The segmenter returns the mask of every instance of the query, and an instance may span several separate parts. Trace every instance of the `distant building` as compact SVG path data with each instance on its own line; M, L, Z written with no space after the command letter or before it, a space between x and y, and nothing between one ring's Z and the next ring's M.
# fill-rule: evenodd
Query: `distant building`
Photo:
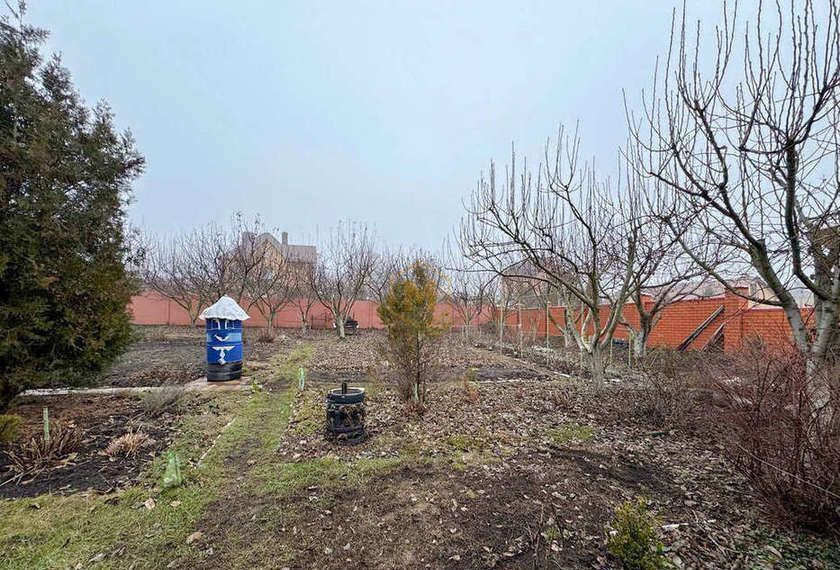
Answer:
M247 232L243 233L240 242L242 247L267 247L268 255L279 262L287 263L296 269L309 269L317 263L317 248L313 245L290 244L288 240L288 232L282 231L280 241L275 236L268 232L257 235Z

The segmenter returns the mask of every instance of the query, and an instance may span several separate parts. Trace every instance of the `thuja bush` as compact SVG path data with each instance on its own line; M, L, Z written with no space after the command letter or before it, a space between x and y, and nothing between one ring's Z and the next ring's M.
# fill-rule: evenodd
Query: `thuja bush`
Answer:
M668 567L668 562L663 553L664 547L657 534L658 519L649 511L646 499L640 498L635 501L627 501L616 509L615 516L608 530L607 546L610 553L622 562L623 566L629 570L656 570Z
M125 209L130 197L132 180L141 173L144 163L129 133L120 133L115 127L111 111L105 104L87 107L59 60L41 52L47 33L0 14L0 228L0 356L0 411L24 389L53 383L78 384L89 382L130 343L130 318L126 309L137 283L125 267L135 258L127 238Z
M421 261L416 261L412 265L408 273L394 279L384 300L377 311L383 323L387 328L387 353L399 371L399 390L402 397L421 410L425 403L425 385L442 330L434 322L434 311L436 303L436 281L432 276L433 269Z
M768 510L782 522L818 530L840 529L840 422L838 381L840 368L809 370L807 360L795 349L768 351L758 346L750 346L731 366L717 371L717 387L726 404L715 416L727 458L745 476Z

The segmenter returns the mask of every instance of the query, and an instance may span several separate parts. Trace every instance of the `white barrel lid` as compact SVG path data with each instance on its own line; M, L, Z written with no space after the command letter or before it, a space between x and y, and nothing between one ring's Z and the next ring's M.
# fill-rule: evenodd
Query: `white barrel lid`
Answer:
M203 320L209 319L246 320L250 318L246 311L231 297L224 295L217 302L203 310L199 316Z

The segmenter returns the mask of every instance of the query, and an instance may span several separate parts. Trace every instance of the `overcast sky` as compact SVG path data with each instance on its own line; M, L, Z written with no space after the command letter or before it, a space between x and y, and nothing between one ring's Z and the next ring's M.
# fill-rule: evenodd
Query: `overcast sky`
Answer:
M289 232L295 243L346 218L368 222L388 241L436 249L461 216L461 204L492 157L506 163L512 142L535 162L559 123L580 123L584 152L605 169L611 167L626 131L621 89L635 97L650 83L656 55L666 51L673 1L425 2L138 2L31 0L27 20L50 31L48 50L59 52L87 102L105 99L112 105L119 126L131 129L147 161L146 173L136 182L130 221L153 232L172 232L228 217L232 210L261 215L267 224ZM719 20L720 3L699 0L688 3L691 16L713 24Z

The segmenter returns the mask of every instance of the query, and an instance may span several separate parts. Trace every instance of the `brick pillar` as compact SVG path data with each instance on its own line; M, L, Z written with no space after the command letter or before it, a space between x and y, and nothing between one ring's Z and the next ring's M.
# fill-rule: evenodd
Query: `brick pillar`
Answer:
M743 315L748 306L748 302L728 289L725 291L724 306L724 353L731 353L737 352L741 349L743 344L744 330ZM749 291L749 287L734 287L737 291L746 295Z

